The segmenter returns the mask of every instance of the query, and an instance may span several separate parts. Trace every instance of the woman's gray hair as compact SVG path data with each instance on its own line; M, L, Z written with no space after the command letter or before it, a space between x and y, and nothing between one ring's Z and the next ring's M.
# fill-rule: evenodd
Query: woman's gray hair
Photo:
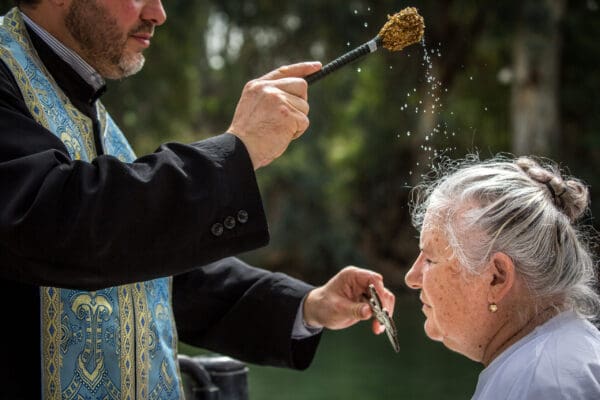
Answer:
M581 316L591 320L597 320L600 312L600 297L596 290L597 279L596 264L590 248L594 234L590 226L578 226L577 221L588 211L589 193L586 184L575 178L563 177L556 164L548 160L529 157L514 158L505 154L480 162L477 155L470 155L465 160L441 162L434 172L412 191L411 212L414 226L421 232L424 222L444 231L454 256L468 272L474 273L489 260L489 256L499 251L508 255L535 298L551 300L556 307L573 310Z

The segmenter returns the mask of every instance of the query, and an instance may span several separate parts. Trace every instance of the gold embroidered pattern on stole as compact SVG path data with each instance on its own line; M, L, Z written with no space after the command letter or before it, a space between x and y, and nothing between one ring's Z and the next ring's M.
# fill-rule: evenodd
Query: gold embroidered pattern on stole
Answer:
M98 309L92 300L93 292L82 292L73 306L79 309L86 309L90 318L86 330L89 343L86 338L86 350L79 354L76 368L85 381L92 387L104 383L108 398L139 399L159 398L163 388L159 384L150 392L149 383L151 356L157 345L157 338L152 326L152 314L148 307L148 289L145 283L117 286L119 318L118 346L120 369L120 389L111 381L102 379L104 368L104 359L100 348L101 338L91 335L94 329L103 330L100 326L103 317L98 318ZM64 305L61 299L61 292L58 288L45 287L40 289L42 314L43 358L48 361L45 365L43 388L45 399L76 398L80 382L73 380L61 394L61 371L62 363L61 346L66 344L61 327ZM21 44L38 68L43 72L61 101L71 121L77 127L77 132L58 132L59 136L74 158L88 161L96 156L92 121L75 108L50 75L41 61L32 45L19 13L14 8L5 17L3 24L10 26L11 36ZM48 96L44 90L35 91L20 63L5 49L0 45L0 55L14 74L29 110L39 124L52 131L51 125L39 96ZM167 362L162 360L159 373L167 387L178 384L180 393L184 393L181 382L169 374ZM98 100L96 108L103 138L107 128L107 115L104 107ZM172 326L173 337L172 348L176 357L177 330ZM102 311L112 313L112 305L100 300ZM172 318L172 312L160 311L157 305L156 315L168 314ZM168 293L170 303L172 295L171 278ZM90 360L91 372L82 364ZM179 370L176 362L174 367Z
M120 311L119 318L120 333L121 393L122 400L135 400L135 388L136 384L133 379L134 375L133 371L135 366L134 354L135 348L135 339L134 335L135 331L135 323L132 292L132 285L123 285L118 287L118 295Z
M174 384L177 384L179 393L184 393L183 384L181 379L176 379L168 373L166 360L163 360L160 369L160 374L163 379L164 383L167 387L162 387L159 383L150 393L148 400L160 400L164 389L171 391ZM169 319L174 322L174 313L172 308L168 308L159 303L156 306L154 315L155 315L157 319ZM172 329L172 336L171 349L173 352L175 359L177 359L177 346L178 340L177 329ZM168 304L172 304L172 293L173 277L168 277ZM176 376L181 376L180 368L178 363L175 362Z
M0 56L5 63L7 63L9 68L14 75L23 96L23 98L29 110L36 121L41 125L45 127L49 126L48 122L44 113L42 105L38 98L35 94L32 86L20 64L15 60L11 53L1 46L0 47Z
M149 379L150 356L149 352L150 346L154 345L149 327L151 323L151 315L148 308L145 284L141 282L133 284L133 297L135 308L136 338L135 342L136 348L136 383L137 399L148 399Z
M81 320L85 320L85 341L84 350L78 355L76 369L82 382L75 378L63 393L63 397L71 398L78 393L81 383L90 388L97 388L102 382L105 369L104 356L102 349L103 335L104 330L102 326L109 320L113 312L113 308L109 300L104 295L93 292L81 292L71 302L71 311ZM112 392L114 394L114 384Z
M61 323L63 312L60 290L56 288L44 287L40 289L43 331L43 358L47 360L44 373L46 378L43 387L44 399L70 399L77 395L81 382L73 380L62 393L60 370L62 366L62 358L60 350L64 340ZM59 136L74 159L83 159L90 160L96 156L93 134L92 121L76 109L58 86L39 59L29 40L20 15L14 8L4 17L5 26L10 27L11 36L26 50L38 68L43 71L46 77L61 100L71 120L77 128L77 132L60 132ZM107 300L92 301L93 292L81 294L73 304L78 310L85 310L88 316L87 322L86 349L79 356L76 368L85 382L92 387L99 385L103 378L104 366L104 358L100 349L101 338L90 339L101 324L102 317L98 313L112 313L112 308ZM132 370L134 366L133 353L134 347L131 343L135 328L131 296L125 296L129 311L119 316L121 320L129 318L129 332L122 331L125 353L125 357L120 358L124 367L121 371L122 387L117 389L109 379L105 387L112 398L134 399L133 394L134 383ZM0 46L0 54L14 75L29 110L37 123L52 131L43 103L39 100L39 96L47 96L46 91L36 92L23 69L10 52ZM84 152L75 136L79 134L85 147ZM89 371L84 364L92 360L93 370Z
M177 346L178 342L178 338L177 329L173 328L172 343L171 345L173 350L174 357L177 360L178 355ZM168 300L168 304L172 304L173 287L173 277L169 277L169 285ZM184 393L183 384L182 380L178 379L179 393ZM175 321L174 311L172 307L170 307L169 317L171 321ZM182 377L179 365L178 361L175 366L177 372L177 376Z
M28 41L29 36L27 35L23 20L17 7L13 7L4 17L4 21L3 25L7 31L13 34L11 36L24 48L30 53L35 52L34 48L29 39Z
M90 161L97 156L93 134L93 125L90 119L75 108L69 100L63 104L74 124L77 126L84 144L86 152L88 155L88 161ZM71 136L67 133L61 133L61 140L64 135Z
M44 337L43 343L48 344L42 350L43 356L48 362L45 366L45 373L48 378L46 383L43 387L44 393L44 399L61 399L61 389L60 376L59 372L62 364L62 360L60 354L62 304L60 300L60 291L53 288L43 288L41 291L41 300L44 305L42 308L42 334Z
M24 71L11 54L1 47L2 55L2 59L9 62L9 68L13 73L21 91L27 106L36 121L43 126L47 128L48 126L42 105L34 91L32 86ZM4 17L3 23L3 27L10 33L12 38L18 42L29 54L37 54L30 41L21 16L16 6L8 12Z
M39 58L30 40L22 18L17 9L13 8L5 17L5 26L13 38L23 47L39 69L43 71L44 75L60 98L71 120L77 127L86 151L88 161L96 157L92 121L76 109L60 88ZM45 107L39 99L40 94L46 97L46 93L36 93L22 68L10 54L0 47L3 57L5 52L9 57L7 61L10 63L11 71L16 74L16 80L20 88L27 106L36 121L41 125L50 130L46 115L43 111ZM81 150L78 144L74 147L77 142L75 138L76 132L60 132L59 137L69 149L77 149L72 153L78 155L77 159L86 158L81 156Z
M163 360L161 364L160 371L160 375L163 379L165 385L169 387L169 391L172 388L175 380L174 378L168 374L168 370L166 360ZM149 394L148 400L160 400L164 389L159 383ZM183 391L179 392L183 394Z

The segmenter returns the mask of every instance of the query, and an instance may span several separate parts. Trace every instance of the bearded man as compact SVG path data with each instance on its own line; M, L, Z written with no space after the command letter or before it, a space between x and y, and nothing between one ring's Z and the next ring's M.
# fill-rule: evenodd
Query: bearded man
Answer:
M105 79L119 79L138 72L144 64L143 50L149 46L155 29L167 19L160 0L22 0L0 20L0 278L5 365L0 398L21 399L176 399L183 398L175 345L180 340L250 362L303 369L310 365L322 328L341 329L373 315L361 296L372 282L391 311L395 301L377 273L352 267L344 269L318 289L285 275L254 268L230 256L265 245L270 237L254 171L280 156L291 142L308 128L307 83L301 78L319 69L320 63L308 62L284 66L246 84L227 132L192 144L171 143L163 145L154 153L138 158L99 100L105 89ZM379 334L383 328L374 321L373 330Z

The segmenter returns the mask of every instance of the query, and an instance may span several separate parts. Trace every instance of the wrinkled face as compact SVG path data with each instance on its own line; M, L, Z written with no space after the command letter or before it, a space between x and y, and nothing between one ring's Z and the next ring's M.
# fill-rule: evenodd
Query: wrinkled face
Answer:
M425 330L428 337L434 340L442 342L449 348L473 359L479 358L489 339L486 335L486 330L482 323L486 319L488 286L491 276L485 272L475 275L467 273L453 256L447 240L440 229L426 216L424 226L420 239L420 254L407 274L405 280L409 287L421 290L420 298L423 304L422 309L426 317Z
M65 26L78 45L78 50L84 59L104 77L111 79L117 79L137 73L143 66L145 60L142 51L150 45L150 39L153 35L155 26L160 25L165 21L166 17L160 0L72 0L65 18Z

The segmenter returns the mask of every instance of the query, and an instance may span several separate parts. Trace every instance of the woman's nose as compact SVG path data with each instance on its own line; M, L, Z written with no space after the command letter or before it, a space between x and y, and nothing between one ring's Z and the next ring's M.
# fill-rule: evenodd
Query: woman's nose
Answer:
M405 279L407 286L413 289L417 289L421 288L422 276L420 264L421 255L420 255L406 274Z

